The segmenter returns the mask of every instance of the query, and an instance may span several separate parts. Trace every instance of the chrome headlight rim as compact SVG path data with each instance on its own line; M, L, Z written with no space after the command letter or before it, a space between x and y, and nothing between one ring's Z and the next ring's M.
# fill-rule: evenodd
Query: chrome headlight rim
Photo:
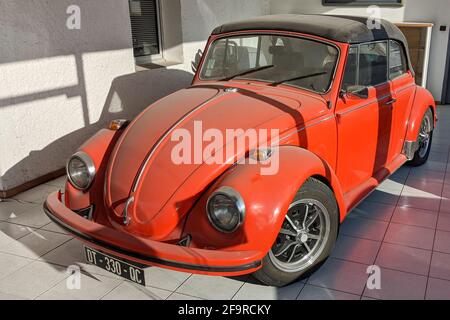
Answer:
M222 233L230 234L236 231L243 225L245 218L246 210L245 203L242 197L239 192L234 189L230 187L224 186L213 192L209 197L207 201L206 208L207 216L210 223L214 228ZM230 229L225 229L221 228L216 224L211 216L210 207L211 202L216 195L221 195L229 198L234 201L239 215L238 218L239 219L237 224L234 228Z
M86 153L82 151L79 151L70 157L66 164L66 174L68 178L69 181L73 187L81 191L85 191L89 189L91 186L94 180L96 173L96 171L94 163L91 157ZM78 186L74 181L71 174L70 175L69 166L70 163L74 158L76 158L85 164L88 172L88 177L89 179L85 187Z

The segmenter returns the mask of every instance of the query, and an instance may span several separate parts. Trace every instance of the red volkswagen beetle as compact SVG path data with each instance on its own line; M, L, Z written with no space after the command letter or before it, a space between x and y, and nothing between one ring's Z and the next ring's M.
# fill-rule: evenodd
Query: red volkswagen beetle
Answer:
M223 25L213 31L191 86L168 96L150 106L132 121L117 120L90 139L69 159L67 167L68 182L64 191L50 195L44 205L46 213L56 223L87 244L86 255L89 262L141 284L145 283L142 267L152 265L201 274L229 276L252 273L265 284L279 286L287 285L310 272L328 257L337 237L339 225L353 208L394 172L406 163L415 166L424 165L429 155L436 118L435 100L428 91L416 85L405 38L398 28L383 19L375 29L362 18L313 15L276 15ZM251 140L247 130L272 132L231 149L224 162L196 156L207 148L218 154L243 135ZM264 174L264 169L272 159L276 161L273 172ZM180 143L190 137L194 141L182 150ZM187 162L191 150L195 159ZM199 144L195 135L203 133Z

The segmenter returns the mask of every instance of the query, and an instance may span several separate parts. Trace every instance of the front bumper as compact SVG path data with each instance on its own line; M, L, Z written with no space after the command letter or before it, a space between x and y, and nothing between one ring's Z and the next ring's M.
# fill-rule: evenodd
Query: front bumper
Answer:
M231 276L251 273L261 268L261 252L253 251L227 251L196 249L146 239L105 226L81 217L69 209L62 203L60 191L49 195L44 205L44 210L51 220L63 229L94 248L136 263L152 266L158 266L180 271L212 275Z

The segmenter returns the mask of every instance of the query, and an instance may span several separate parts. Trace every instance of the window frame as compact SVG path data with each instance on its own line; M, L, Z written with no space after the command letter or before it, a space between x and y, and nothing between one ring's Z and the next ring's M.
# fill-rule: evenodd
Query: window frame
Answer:
M161 1L159 0L155 0L156 17L157 35L158 40L159 54L154 54L143 56L137 57L133 55L136 65L146 65L164 59L163 50L163 43L162 26ZM131 11L129 15L130 17L130 27L131 25ZM128 0L129 3L134 0Z
M337 54L336 61L332 75L330 79L330 83L328 89L324 92L320 92L298 86L288 83L283 83L282 85L291 87L295 89L304 90L322 96L329 94L333 87L336 81L336 77L342 54L340 47L331 41L324 39L319 39L308 37L306 36L280 32L266 32L244 31L240 31L221 35L214 39L208 44L208 48L204 53L204 58L201 65L197 70L198 76L198 80L206 82L211 82L218 81L218 79L205 79L201 76L203 69L205 66L206 58L208 55L213 43L220 40L230 38L241 36L279 36L295 38L316 42L331 46L337 50ZM272 83L268 80L256 79L252 79L238 78L235 80L252 81L257 81L267 83Z
M406 50L403 44L399 41L393 39L389 39L389 48L388 67L388 72L389 80L392 81L400 78L408 74L410 70L409 63L409 58L407 54ZM391 67L391 42L393 42L397 43L400 47L403 54L404 60L405 68L405 72L402 74L395 77L391 77L390 69Z
M353 47L357 47L358 54L357 65L357 81L359 84L359 78L360 72L359 68L360 58L360 46L365 45L377 43L386 43L387 51L387 69L386 71L387 81L381 83L376 85L364 86L368 88L372 87L376 88L387 84L392 81L402 77L408 74L410 70L409 63L409 58L406 52L405 46L401 42L394 39L387 39L383 40L372 41L349 45L349 48ZM405 58L406 72L403 74L394 78L390 78L390 64L391 42L389 41L394 41L399 44L403 51ZM341 90L343 89L344 79L343 75L341 85ZM348 52L346 58L348 60ZM345 74L345 69L343 74Z

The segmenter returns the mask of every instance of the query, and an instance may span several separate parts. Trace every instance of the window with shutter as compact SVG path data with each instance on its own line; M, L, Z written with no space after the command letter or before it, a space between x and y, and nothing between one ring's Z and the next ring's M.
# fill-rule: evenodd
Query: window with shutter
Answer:
M161 52L159 25L159 7L158 0L129 0L130 14L134 55L140 62L149 62L150 56L159 55Z

